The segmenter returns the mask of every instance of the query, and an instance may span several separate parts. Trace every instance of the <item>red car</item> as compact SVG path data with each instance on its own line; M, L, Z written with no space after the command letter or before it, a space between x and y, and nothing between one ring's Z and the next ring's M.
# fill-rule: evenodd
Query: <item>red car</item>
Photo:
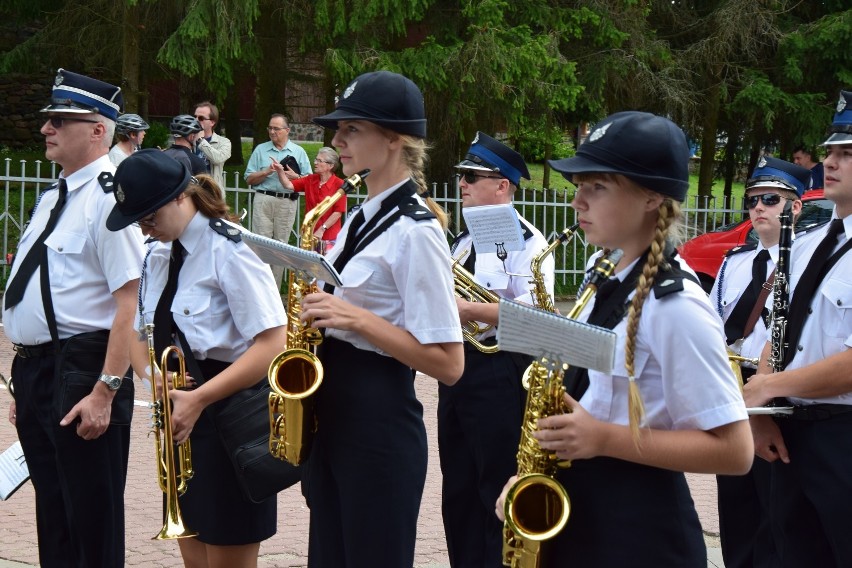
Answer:
M727 251L736 246L748 243L755 243L759 240L746 213L745 220L722 227L691 239L679 247L679 253L696 272L705 290L709 292ZM830 221L834 204L823 196L823 189L809 190L803 197L803 209L796 223L796 232Z

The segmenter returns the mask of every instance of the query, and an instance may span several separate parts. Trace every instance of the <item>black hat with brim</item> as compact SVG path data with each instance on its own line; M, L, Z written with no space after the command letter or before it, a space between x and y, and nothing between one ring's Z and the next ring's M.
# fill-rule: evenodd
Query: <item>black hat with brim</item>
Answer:
M376 71L360 75L348 85L341 95L336 109L331 113L311 119L314 123L326 128L336 130L340 120L362 120L371 122L395 132L422 138L426 137L426 120L423 96L419 88L409 79L399 74L386 71Z
M621 174L641 186L682 202L685 198L689 187L688 176L689 150L685 135L681 129L668 119L648 113L633 111L626 111L613 114L598 123L578 150L574 157L549 161L550 166L571 182L574 174L592 173Z
M114 177L116 204L107 219L106 226L110 231L118 231L149 215L177 197L187 186L192 178L190 171L180 162L159 150L151 148L138 151L134 153L119 164Z

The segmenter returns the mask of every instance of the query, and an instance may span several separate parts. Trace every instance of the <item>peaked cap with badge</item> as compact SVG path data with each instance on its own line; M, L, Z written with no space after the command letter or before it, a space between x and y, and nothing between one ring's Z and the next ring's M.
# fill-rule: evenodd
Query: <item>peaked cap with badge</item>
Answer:
M752 175L746 182L746 192L751 189L767 187L783 189L795 192L799 198L810 187L811 179L811 170L774 157L761 157Z
M89 77L65 70L60 68L57 73L52 91L51 103L40 112L95 113L115 121L123 110L124 103L121 88Z
M847 144L852 144L852 91L841 90L832 124L829 128L827 132L829 136L823 145Z
M106 226L110 231L118 231L147 216L177 197L187 186L193 178L185 165L157 149L151 148L137 151L120 163L114 175L116 204L107 219Z
M341 95L334 111L325 115L313 118L313 122L326 128L337 130L339 120L363 120L371 122L400 134L410 135L422 138L426 137L426 121L424 101L421 91L410 79L399 74L387 71L376 71L360 75L348 85Z
M500 173L516 186L520 184L521 177L530 180L530 175L526 163L520 154L506 145L480 131L478 131L464 159L454 167L460 170L473 170Z
M549 161L550 166L571 182L574 174L591 173L621 174L643 187L680 201L685 199L688 188L688 166L690 154L685 134L678 126L668 119L648 113L635 111L625 111L613 114L600 121L577 150L575 157Z

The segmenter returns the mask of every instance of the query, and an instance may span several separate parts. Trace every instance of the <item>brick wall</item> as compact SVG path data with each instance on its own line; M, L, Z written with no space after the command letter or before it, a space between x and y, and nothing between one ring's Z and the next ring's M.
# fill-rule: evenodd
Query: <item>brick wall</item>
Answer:
M41 143L42 137L39 131L43 122L43 116L38 113L49 101L53 77L48 74L40 74L36 76L21 74L0 75L0 145L16 149L36 146Z

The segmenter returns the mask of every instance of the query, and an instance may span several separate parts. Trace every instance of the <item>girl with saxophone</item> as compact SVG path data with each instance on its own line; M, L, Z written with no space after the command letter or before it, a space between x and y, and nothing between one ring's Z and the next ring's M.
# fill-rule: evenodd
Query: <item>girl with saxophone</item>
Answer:
M744 403L727 361L721 323L693 274L679 267L671 240L688 187L688 149L684 133L669 120L643 112L620 112L600 121L574 157L550 163L578 187L572 204L588 242L608 250L623 249L624 255L616 266L615 277L600 285L594 299L579 313L579 320L615 330L618 339L612 374L572 369L565 376L567 412L541 419L534 435L543 449L573 463L556 475L572 499L571 515L564 529L546 545L542 566L560 566L569 560L573 566L705 567L707 561L702 532L683 472L743 474L751 464L753 449ZM502 517L505 491L496 507Z
M230 215L217 184L208 176L192 177L184 166L158 150L142 150L123 161L115 175L117 203L106 223L111 231L137 222L145 235L159 242L152 244L143 266L137 317L138 326L131 338L131 360L138 376L151 377L146 341L137 337L146 324L154 323L154 340L157 356L169 345L179 345L186 359L195 358L203 377L192 376L196 389L170 391L173 439L178 444L190 440L194 473L178 503L187 526L199 535L178 540L185 566L195 568L256 567L260 542L276 534L277 504L274 498L254 504L241 492L230 460L205 409L264 381L269 363L286 343L286 316L271 271L240 239L239 232L219 220Z
M425 157L426 118L422 93L412 81L395 73L380 71L357 76L343 91L335 112L314 119L315 123L337 131L331 143L337 148L346 177L369 168L368 197L357 213L348 217L329 259L341 274L344 287L307 295L302 303L302 319L326 331L317 353L324 367L324 380L316 394L317 431L303 477L303 489L310 511L309 565L313 567L409 566L413 565L417 520L426 474L427 450L422 408L414 392L415 370L452 385L463 371L462 335L449 267L450 257L443 227L445 215L430 198L424 196L423 164Z

